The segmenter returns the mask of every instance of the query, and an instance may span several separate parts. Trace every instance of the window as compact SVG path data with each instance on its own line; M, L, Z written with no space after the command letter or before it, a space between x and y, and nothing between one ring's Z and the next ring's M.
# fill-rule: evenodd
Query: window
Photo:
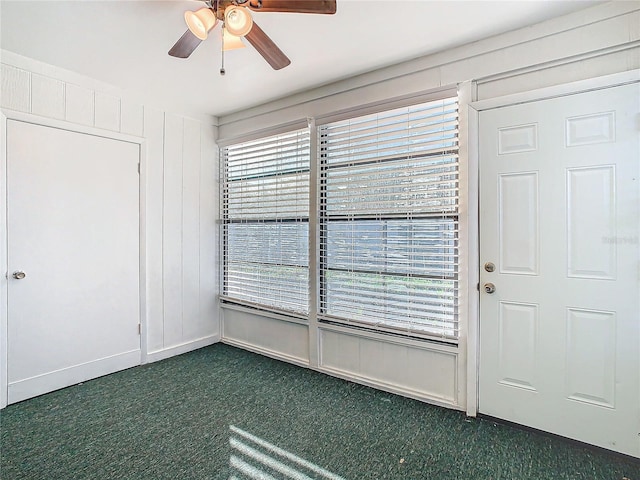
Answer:
M309 289L308 254L309 172L310 144L308 129L283 134L222 148L222 179L223 265L222 300L291 313L307 314L309 309L308 293Z
M458 282L458 127L457 97L441 100L319 126L320 172L320 320L328 321L385 331L455 340L458 334L457 302Z

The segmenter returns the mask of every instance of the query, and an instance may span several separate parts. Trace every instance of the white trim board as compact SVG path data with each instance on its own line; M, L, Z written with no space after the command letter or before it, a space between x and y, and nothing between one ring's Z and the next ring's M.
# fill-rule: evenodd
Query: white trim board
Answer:
M640 82L640 70L636 69L623 72L603 76L529 91L483 100L477 101L470 103L470 107L477 111L480 111L553 98L585 92Z
M436 352L441 352L449 354L459 354L461 347L457 344L441 343L433 339L419 339L411 337L396 336L374 330L356 329L344 325L325 323L318 323L318 330L322 332L332 332L363 339L371 340L387 344L397 345L410 348Z
M150 352L147 353L144 363L150 363L166 359L174 356L179 355L217 343L221 340L219 335L213 335L198 339L193 341L187 342L167 348Z
M145 144L145 139L141 137L98 128L96 127L81 125L63 120L55 119L3 108L2 110L3 116L3 121L10 120L14 120L27 123L80 133L141 145L141 151ZM142 164L141 166L141 176L142 174Z
M337 378L369 387L392 394L398 395L420 401L425 403L450 409L464 411L464 405L458 405L440 397L428 395L411 389L400 387L386 382L376 381L366 377L355 375L351 372L346 372L342 370L333 368L320 366L312 369L321 373Z
M3 179L0 182L0 197L5 204L4 208L0 208L0 273L5 272L0 277L0 409L6 407L8 403L8 389L7 385L8 381L8 345L7 341L8 329L8 257L7 234L7 209L6 202L7 194L6 179L7 165L6 160L7 152L6 148L7 144L6 130L7 124L7 118L3 111L0 111L0 145L4 146L0 151L0 177Z
M286 354L270 349L256 346L253 344L229 338L223 338L222 343L271 358L305 368L309 368L310 366L309 362L302 358Z
M308 326L309 322L307 318L303 317L296 317L278 313L274 311L262 310L235 303L220 302L220 308L224 310L232 310L257 315L287 322Z
M459 271L463 272L458 294L459 302L459 318L460 324L458 373L458 400L463 409L465 404L469 415L474 416L476 412L468 407L469 399L475 397L475 373L468 368L470 356L473 364L474 346L477 336L473 328L479 300L477 286L479 280L478 267L478 246L479 224L478 199L478 167L470 158L476 144L469 127L469 118L472 112L467 106L476 99L476 86L474 82L468 81L458 85L459 110L459 201Z
M56 390L62 385L66 387L139 365L140 350L138 349L78 365L42 375L18 381L8 385L8 399L11 404ZM45 382L43 387L43 379Z

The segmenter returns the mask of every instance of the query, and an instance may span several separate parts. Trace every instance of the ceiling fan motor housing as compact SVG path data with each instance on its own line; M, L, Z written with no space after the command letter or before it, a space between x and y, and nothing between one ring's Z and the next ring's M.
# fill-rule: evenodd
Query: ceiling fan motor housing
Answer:
M219 0L213 3L213 8L217 18L222 21L224 21L225 12L228 7L234 6L247 7L250 2L247 0L243 1L239 0Z
M286 56L261 28L253 22L250 11L300 13L334 15L337 9L336 0L203 0L206 7L194 12L185 12L185 19L189 28L169 51L169 55L178 58L188 58L218 22L223 22L229 33L244 37L270 65L273 69L278 70L287 66L291 63L290 59Z

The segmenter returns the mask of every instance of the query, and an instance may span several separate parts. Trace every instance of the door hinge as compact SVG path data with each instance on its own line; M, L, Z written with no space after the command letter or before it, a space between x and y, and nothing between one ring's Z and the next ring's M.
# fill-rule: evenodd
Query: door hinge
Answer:
M477 291L480 291L480 283L477 283Z
M138 324L138 334L141 335L141 324Z
M141 169L140 162L139 164L138 162L137 167L138 174L140 174Z

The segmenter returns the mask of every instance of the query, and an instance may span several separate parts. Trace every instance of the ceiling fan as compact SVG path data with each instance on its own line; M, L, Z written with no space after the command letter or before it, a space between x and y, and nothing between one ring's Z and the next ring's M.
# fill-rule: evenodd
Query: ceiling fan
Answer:
M180 58L188 58L202 41L206 39L210 31L216 26L218 22L222 22L223 34L223 42L236 42L237 47L244 46L238 37L245 37L249 42L276 71L292 63L271 39L252 19L251 12L278 12L324 14L333 14L337 11L336 0L203 0L207 6L196 11L187 11L184 15L188 29L169 51L169 55ZM219 73L224 74L224 67Z

